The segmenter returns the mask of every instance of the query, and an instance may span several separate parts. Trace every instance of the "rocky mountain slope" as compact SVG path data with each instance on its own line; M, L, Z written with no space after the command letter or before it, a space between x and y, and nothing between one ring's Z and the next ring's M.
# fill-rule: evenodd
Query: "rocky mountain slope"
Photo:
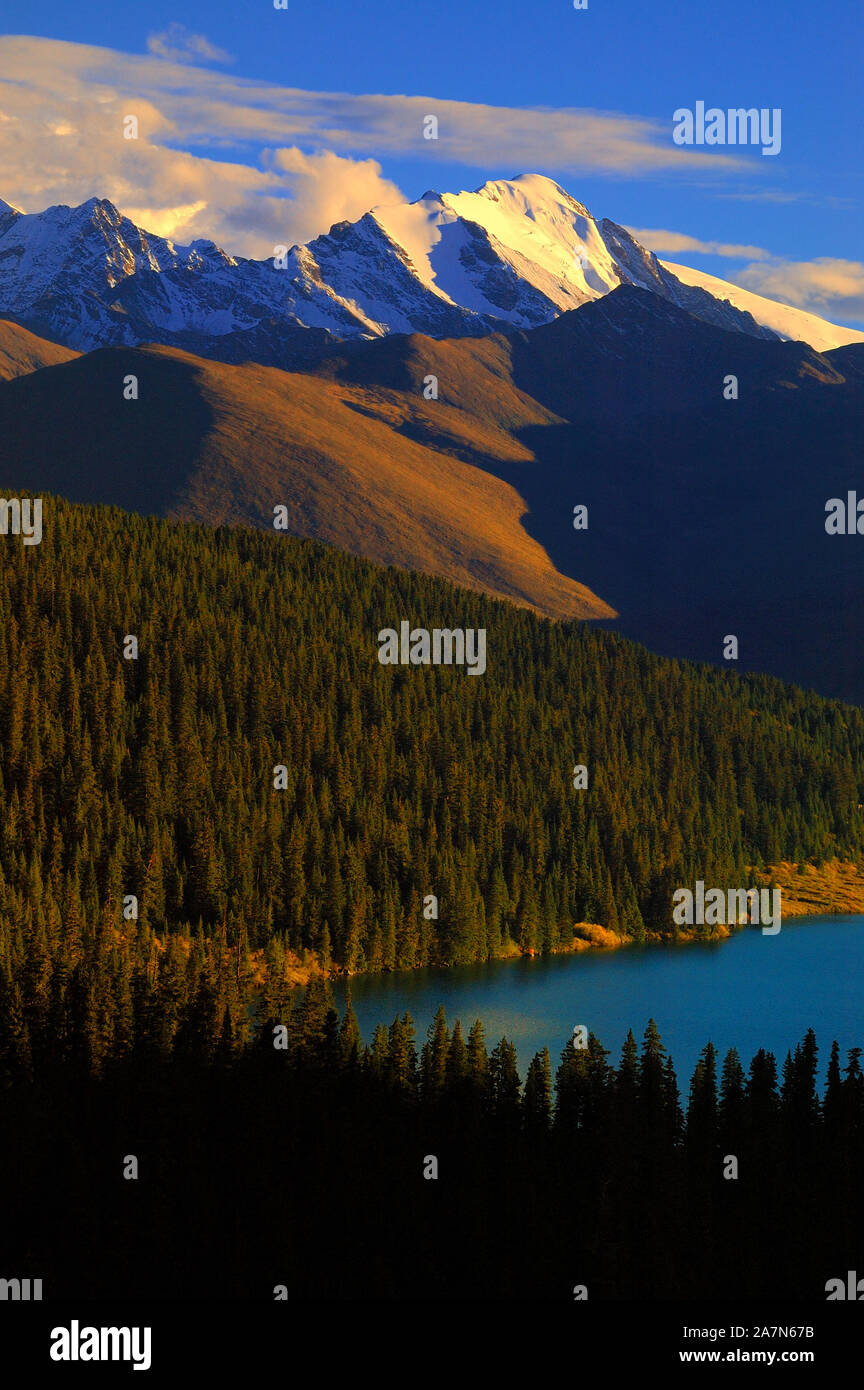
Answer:
M283 367L309 366L326 353L333 339L361 339L413 332L448 338L535 327L627 284L645 290L717 327L763 339L798 335L821 349L864 340L864 336L681 268L678 276L618 224L598 219L551 179L535 174L488 182L476 191L453 194L429 191L414 203L375 208L353 223L342 222L304 246L275 248L271 260L235 258L208 240L181 246L137 227L109 201L93 197L77 208L59 206L28 215L0 201L0 315L15 319L39 335L80 351L107 346L158 343L227 362L253 361Z

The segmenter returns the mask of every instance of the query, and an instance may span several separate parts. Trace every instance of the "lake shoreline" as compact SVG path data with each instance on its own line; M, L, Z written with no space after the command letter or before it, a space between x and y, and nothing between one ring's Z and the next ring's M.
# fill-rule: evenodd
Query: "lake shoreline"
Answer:
M828 915L864 915L864 870L854 863L834 859L818 867L785 861L764 869L751 869L752 887L780 887L783 919ZM719 924L708 933L680 927L670 934L647 932L641 939L621 936L599 923L581 922L574 924L572 941L547 950L523 951L514 941L492 960L529 959L578 954L585 952L602 953L616 951L637 945L687 945L725 941L738 932L746 924ZM286 978L292 987L304 987L313 977L339 980L384 977L412 969L347 971L343 968L327 968L309 952L302 957L290 952L286 965ZM448 968L450 963L436 963L436 968Z

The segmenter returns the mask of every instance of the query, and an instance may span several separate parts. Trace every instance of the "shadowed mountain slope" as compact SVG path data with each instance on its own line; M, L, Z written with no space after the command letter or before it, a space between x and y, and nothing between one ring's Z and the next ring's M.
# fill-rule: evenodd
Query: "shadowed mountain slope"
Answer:
M427 371L438 376L440 396L470 417L504 429L528 451L530 463L500 454L486 465L518 490L528 505L524 526L546 548L558 570L587 584L617 611L616 628L665 654L721 661L726 636L739 638L738 669L767 670L839 697L864 700L864 677L859 656L864 637L864 540L825 534L826 502L864 484L858 469L858 443L864 429L864 348L854 344L821 354L802 342L763 341L708 325L646 291L624 287L534 330L450 343L394 338L333 354L318 370L375 390L385 387L418 394ZM448 448L449 415L415 411L410 425L430 442ZM553 417L537 422L519 419L526 398ZM588 506L588 530L573 530L573 507ZM734 376L738 399L726 399Z
M803 343L763 340L711 326L647 291L625 286L533 330L451 340L392 335L370 343L338 344L306 374L253 366L228 367L164 348L108 350L0 387L0 465L5 482L176 517L272 526L274 505L285 504L291 533L319 538L381 562L438 573L548 614L601 618L660 653L722 662L727 637L739 639L738 670L765 670L837 697L863 701L864 540L825 532L826 502L864 486L858 460L864 417L864 349L855 344L821 354ZM123 401L122 382L127 373L139 375L140 401ZM588 506L588 529L574 530L574 506Z

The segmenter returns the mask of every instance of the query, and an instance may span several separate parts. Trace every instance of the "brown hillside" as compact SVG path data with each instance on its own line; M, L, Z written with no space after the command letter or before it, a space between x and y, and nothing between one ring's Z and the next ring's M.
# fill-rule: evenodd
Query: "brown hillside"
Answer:
M66 362L79 357L78 352L38 337L19 325L6 320L0 320L0 381L7 381L34 372L40 368Z
M500 466L530 469L534 456L507 431L557 419L512 385L502 342L430 343L403 354L400 388L351 381L349 369L331 365L326 376L303 375L255 365L228 366L162 347L100 351L14 382L0 390L0 469L4 487L53 491L72 500L110 502L130 510L216 524L241 523L272 527L274 505L287 506L290 534L318 538L378 562L433 573L556 617L609 617L612 610L585 586L557 572L544 549L522 526L526 505L513 484L493 475ZM421 380L438 367L440 400L424 401ZM123 381L130 373L138 378L139 400L124 400Z

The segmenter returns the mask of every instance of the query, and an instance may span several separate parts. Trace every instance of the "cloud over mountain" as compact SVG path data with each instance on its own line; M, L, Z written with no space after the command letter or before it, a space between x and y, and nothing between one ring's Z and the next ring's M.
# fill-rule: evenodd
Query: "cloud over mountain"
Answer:
M166 226L170 210L204 207L178 222L171 234L192 238L205 232L242 254L262 256L275 241L303 241L321 230L300 195L310 191L297 162L315 158L320 207L343 199L342 217L356 218L371 205L392 200L393 187L375 162L389 156L416 156L485 168L552 168L564 172L643 176L650 172L681 173L753 170L753 161L723 153L681 149L670 142L668 123L612 111L507 107L415 95L307 91L238 77L194 64L216 58L206 38L168 30L152 38L148 55L126 54L102 47L22 36L0 37L0 157L6 193L31 211L52 203L84 201L96 187L122 209L147 209ZM423 140L423 121L430 112L439 120L439 140ZM138 117L139 139L123 139L123 118L130 113Z
M231 55L214 45L203 35L190 32L183 24L174 21L163 31L150 34L147 41L148 51L160 57L177 62L203 62L226 63L232 61Z
M830 314L843 319L864 320L864 262L821 257L805 262L773 260L763 265L750 265L737 274L737 278L745 287L763 295L787 300L815 314Z

